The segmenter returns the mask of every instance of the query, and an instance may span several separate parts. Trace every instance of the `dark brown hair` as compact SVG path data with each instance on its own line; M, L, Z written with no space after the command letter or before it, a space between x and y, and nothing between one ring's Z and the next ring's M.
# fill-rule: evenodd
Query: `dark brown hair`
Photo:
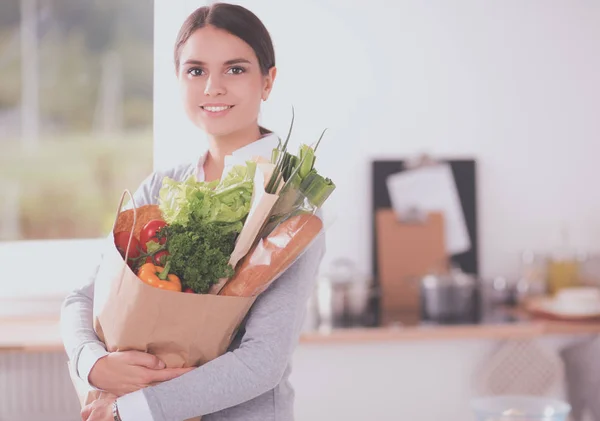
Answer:
M176 71L179 71L179 65L181 50L184 44L195 31L208 25L224 30L241 39L251 46L257 56L262 74L267 75L270 68L275 66L275 56L274 49L269 32L259 18L253 13L242 6L226 3L215 3L209 6L200 7L190 14L181 27L175 44L174 57Z

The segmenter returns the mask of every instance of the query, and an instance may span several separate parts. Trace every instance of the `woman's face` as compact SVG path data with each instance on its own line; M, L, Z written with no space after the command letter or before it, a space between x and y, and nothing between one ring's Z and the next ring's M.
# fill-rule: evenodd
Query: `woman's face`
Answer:
M193 123L212 136L225 136L257 125L261 100L266 100L271 90L276 71L274 67L270 70L269 75L265 76L261 73L259 63L254 50L243 40L223 30L211 26L207 26L195 31L183 46L180 55L178 76L186 113Z

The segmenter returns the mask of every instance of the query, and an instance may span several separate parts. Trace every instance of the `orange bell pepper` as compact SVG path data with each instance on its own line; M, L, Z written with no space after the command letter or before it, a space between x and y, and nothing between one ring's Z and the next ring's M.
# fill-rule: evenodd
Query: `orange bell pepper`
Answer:
M141 266L138 272L138 276L141 280L149 285L162 289L173 291L181 292L182 288L180 279L174 274L169 274L169 270L170 262L163 268L152 263L146 263Z

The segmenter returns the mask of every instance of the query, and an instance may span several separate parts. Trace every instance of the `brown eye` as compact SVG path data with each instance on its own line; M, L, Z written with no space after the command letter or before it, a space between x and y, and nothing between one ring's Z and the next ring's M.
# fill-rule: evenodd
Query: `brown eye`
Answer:
M192 76L200 76L203 74L203 70L199 68L191 68L186 72Z
M230 72L233 74L240 74L245 73L245 69L242 67L237 66L235 67L230 68L228 72Z

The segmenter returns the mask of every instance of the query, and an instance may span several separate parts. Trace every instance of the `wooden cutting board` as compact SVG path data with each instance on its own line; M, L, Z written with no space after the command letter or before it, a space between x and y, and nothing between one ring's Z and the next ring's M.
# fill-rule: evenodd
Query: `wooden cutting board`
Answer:
M377 247L378 253L379 281L381 292L381 315L383 324L398 322L412 324L419 321L421 314L421 306L420 281L423 276L433 270L447 267L448 261L445 246L443 214L433 212L428 214L423 222L400 222L392 208L383 208L376 211Z

